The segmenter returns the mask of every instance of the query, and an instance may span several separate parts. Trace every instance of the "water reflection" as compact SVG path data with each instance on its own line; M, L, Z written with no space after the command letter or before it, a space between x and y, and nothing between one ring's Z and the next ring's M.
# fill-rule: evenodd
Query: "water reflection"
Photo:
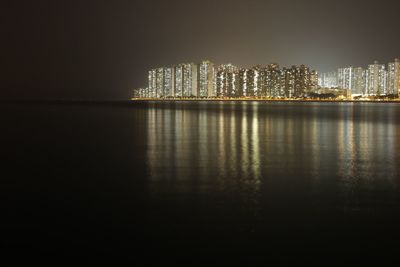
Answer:
M239 191L257 195L266 183L276 181L296 181L307 186L326 180L334 181L338 187L349 190L360 185L373 186L376 181L392 186L397 186L399 154L399 144L400 130L399 121L400 107L396 105L363 104L285 103L264 104L257 102L210 102L194 103L190 102L168 103L155 103L150 104L147 110L148 116L147 131L148 137L147 160L152 182L157 184L153 190L181 192Z

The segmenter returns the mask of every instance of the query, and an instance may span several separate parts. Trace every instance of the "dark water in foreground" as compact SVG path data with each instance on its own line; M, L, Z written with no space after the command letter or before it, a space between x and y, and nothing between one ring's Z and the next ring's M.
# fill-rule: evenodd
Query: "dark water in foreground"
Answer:
M276 103L244 102L155 102L128 104L85 104L17 103L0 105L2 172L1 200L2 214L2 244L6 247L3 254L39 261L63 262L80 258L92 262L117 261L129 258L133 263L145 260L149 265L182 263L188 266L209 266L215 264L251 264L257 261L275 265L308 263L355 263L399 261L400 242L400 105L364 103Z

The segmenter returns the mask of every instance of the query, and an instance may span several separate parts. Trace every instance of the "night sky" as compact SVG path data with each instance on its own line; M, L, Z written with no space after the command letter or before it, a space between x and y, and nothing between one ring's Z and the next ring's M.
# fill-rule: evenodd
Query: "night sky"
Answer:
M208 59L217 63L231 63L244 66L277 62L282 66L297 64L307 64L320 71L329 71L345 65L364 66L375 60L385 63L400 56L400 21L398 0L360 1L338 0L334 1L312 0L228 0L224 1L206 0L191 1L185 0L141 1L69 0L65 1L37 0L33 1L9 1L1 7L1 55L0 98L39 99L88 99L107 100L128 99L133 88L146 86L147 70L154 67L184 62L197 62L203 59Z

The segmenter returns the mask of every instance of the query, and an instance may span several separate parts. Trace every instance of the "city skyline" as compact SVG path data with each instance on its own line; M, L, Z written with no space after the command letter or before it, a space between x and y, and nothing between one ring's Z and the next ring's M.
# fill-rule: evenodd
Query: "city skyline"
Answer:
M301 97L305 95L317 86L318 80L317 72L304 65L287 67L280 68L279 64L273 63L266 66L257 65L250 68L245 68L230 64L222 64L217 66L209 60L205 60L200 63L183 63L167 67L161 67L148 71L148 87L136 89L135 96L145 98L182 97L259 97L263 96L278 97Z
M198 98L217 97L255 97L288 98L308 97L323 94L332 94L343 97L374 96L398 96L400 92L400 60L396 58L391 62L382 65L377 61L365 67L340 67L335 71L321 73L303 64L298 66L282 67L277 63L271 63L264 66L258 65L248 68L237 66L230 63L217 65L207 59L199 63L183 63L166 67L160 67L149 71L147 87L134 89L134 98L194 97ZM336 89L335 92L329 89Z
M393 62L389 62L386 64L382 64L376 61L365 68L361 67L355 67L351 66L340 68L335 71L321 74L319 78L319 85L324 88L338 88L351 90L353 95L398 95L400 92L400 60L396 57Z

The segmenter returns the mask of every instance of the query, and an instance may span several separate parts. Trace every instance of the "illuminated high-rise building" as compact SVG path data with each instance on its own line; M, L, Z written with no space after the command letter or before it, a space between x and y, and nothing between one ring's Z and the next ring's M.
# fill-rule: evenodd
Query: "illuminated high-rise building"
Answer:
M156 71L156 93L155 97L160 98L160 97L164 97L164 68L158 68Z
M154 69L149 72L149 96L147 97L158 97L156 98L172 96L174 95L174 83L175 79L174 74L174 68L164 67L159 67L161 68Z
M319 77L319 86L323 88L337 88L338 86L338 72L333 71L335 72L322 73Z
M170 67L166 67L165 69L164 67L164 89L163 87L164 92L164 96L169 97L170 97L174 96L175 78L175 72L174 68Z
M364 70L360 67L354 67L350 66L350 67L343 68L339 68L338 71L338 87L341 89L346 89L351 90L352 95L353 94L360 95L364 94L365 90L365 74Z
M157 97L157 69L154 69L149 71L148 80L148 97L152 98Z
M183 95L183 64L182 66L181 64L174 67L175 80L174 87L174 96L177 97L182 97Z
M214 89L215 83L214 79L215 75L215 71L214 64L209 61L202 61L198 66L198 72L197 76L198 80L198 91L197 95L200 97L205 97L214 96Z
M253 84L253 92L254 96L258 97L262 96L262 92L264 87L265 87L264 80L265 82L265 68L259 65L252 67L252 72L253 76L252 80Z
M293 66L290 68L283 68L281 74L281 88L283 88L283 91L281 96L288 98L289 98L293 97L294 93L295 80L296 74L296 68L297 67Z
M281 77L281 71L279 65L275 63L272 63L267 66L264 70L265 74L263 76L264 81L263 82L262 94L263 96L272 97L276 97L282 95L281 88L282 88Z
M142 95L143 89L144 88L136 88L138 89L134 89L133 94L133 98L141 98L143 94Z
M148 92L148 87L146 88L139 88L134 91L134 93L133 97L138 98L147 98L149 97Z
M369 65L368 68L369 73L368 82L368 87L367 94L372 95L383 95L387 94L387 86L386 82L387 78L387 73L385 69L385 65L384 64L380 64L376 61L375 60L374 64Z
M266 91L267 91L266 88L267 72L267 68L263 66L258 65L254 67L258 72L258 79L257 83L258 91L258 96L262 97L266 97L267 96Z
M318 88L318 81L319 75L317 71L313 70L310 73L310 86L309 90L312 92L315 92Z
M294 66L295 72L294 90L293 97L302 97L307 94L310 90L311 84L311 75L310 71L308 67L304 65L299 65L301 66Z
M241 77L244 79L240 79L238 80L247 86L245 90L243 85L243 92L246 92L246 96L260 96L261 94L261 88L260 84L261 84L260 74L260 70L257 68L253 68L249 69L243 69L245 74L245 75ZM242 83L240 83L239 87L242 84Z
M388 63L387 78L387 94L399 95L400 91L400 60L396 58L394 62Z
M250 96L254 97L261 96L261 87L262 81L260 77L261 68L255 67L250 69L243 68L239 70L239 94L243 96Z
M339 68L338 71L338 88L344 89L345 88L349 88L350 85L349 84L351 79L350 78L350 74L349 76L350 71L348 71L352 68Z
M181 64L182 68L182 93L184 97L188 97L197 96L198 91L197 90L197 65L193 63L191 63Z
M360 67L355 67L357 68L353 68L352 83L352 87L348 89L351 89L351 93L354 94L359 95L363 95L365 90L365 84L363 75L364 73L364 69Z
M231 64L223 64L218 67L216 71L216 94L217 96L230 97L240 96L239 87L239 72L238 67L235 66Z
M249 89L250 85L249 78L249 72L250 70L245 68L241 68L239 71L239 88L238 92L240 96L246 97L249 96Z
M149 96L149 88L147 87L145 88L143 88L141 92L141 96L145 98L148 98Z
M238 71L233 71L228 73L227 74L227 82L228 96L233 97L240 97L239 90L239 76Z
M363 90L362 91L362 95L368 95L369 81L369 71L368 69L364 69L362 75L362 86Z
M174 96L179 97L186 97L197 96L197 68L196 64L190 63L185 63L183 64L179 64L174 67L174 74L175 79L174 84Z

